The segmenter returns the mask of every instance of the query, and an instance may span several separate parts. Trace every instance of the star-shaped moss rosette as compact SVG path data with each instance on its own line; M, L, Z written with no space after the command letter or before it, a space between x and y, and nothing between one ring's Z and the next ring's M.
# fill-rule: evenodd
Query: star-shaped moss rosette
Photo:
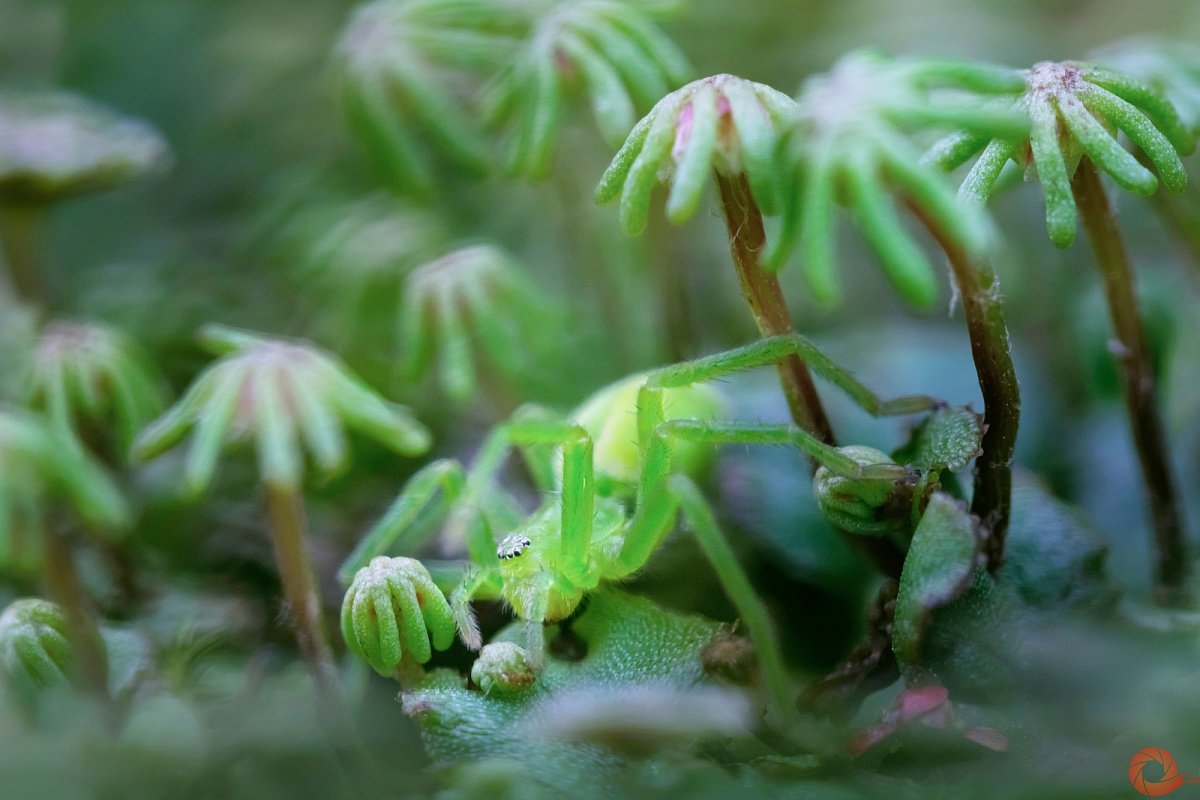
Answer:
M982 252L989 244L990 226L980 210L957 203L953 191L935 169L921 164L921 153L908 137L913 129L966 127L983 135L1020 135L1028 126L1019 114L981 101L978 95L1020 89L1021 81L1004 68L960 62L888 57L872 52L855 52L841 59L829 72L809 79L802 88L781 145L781 166L784 176L780 228L763 257L766 268L779 270L792 250L798 248L803 275L816 301L831 307L842 297L834 250L835 207L844 205L869 242L894 287L908 302L925 309L937 298L937 276L919 246L903 226L887 197L899 194L926 216L956 245L972 253Z
M18 702L27 707L33 706L42 694L53 689L69 685L75 673L76 659L70 639L69 623L65 613L57 604L37 598L22 598L12 602L0 614L0 669L9 692Z
M120 117L112 111L77 96L58 93L39 94L11 94L0 96L0 244L11 280L18 296L36 306L46 305L39 241L40 222L49 205L88 192L110 188L166 166L170 159L168 147L159 133L145 123Z
M353 740L354 728L341 690L336 663L325 632L319 587L305 543L308 526L301 489L307 450L319 471L331 475L345 466L348 456L345 427L356 429L402 455L419 455L430 447L430 434L402 407L390 404L351 373L334 357L305 342L268 337L213 324L200 330L200 342L219 359L198 376L182 399L139 437L134 446L135 457L148 460L172 448L192 433L185 464L185 486L193 493L203 490L213 480L217 459L226 445L249 439L255 446L269 520L269 529L290 620L317 691L318 711L331 740L340 747Z
M774 153L781 127L795 112L795 101L769 86L722 73L689 84L663 97L635 127L602 177L596 191L596 202L603 204L618 198L622 225L631 236L640 233L647 225L651 195L659 183L670 182L666 213L671 222L682 223L696 213L713 170L726 177L746 176L758 205L766 214L776 210L779 187Z
M477 344L497 375L512 381L524 374L531 365L528 355L536 337L543 338L556 327L554 310L557 304L539 291L512 256L491 245L475 245L456 250L414 270L406 279L401 324L402 375L406 381L415 382L426 376L436 355L437 380L445 394L458 401L470 400L477 392L477 370L472 351Z
M615 0L569 0L550 4L533 19L532 30L516 61L493 81L486 100L488 118L494 125L511 125L515 128L508 160L511 171L532 177L542 177L548 169L567 94L580 87L586 94L602 136L614 147L621 145L640 113L654 105L664 94L685 82L692 73L686 59L672 41L653 23L651 12L663 13L661 6Z
M485 0L377 0L359 7L350 18L335 51L338 89L352 128L399 191L425 197L433 192L435 178L423 140L429 140L437 151L462 167L482 173L487 171L488 157L486 143L466 104L468 90L458 91L454 78L499 69L510 57L528 24L517 6Z
M1078 218L1082 218L1102 278L1118 348L1114 348L1124 385L1127 411L1149 501L1156 550L1156 599L1171 606L1191 603L1186 584L1190 566L1180 503L1174 483L1165 428L1161 419L1147 337L1139 312L1132 267L1101 179L1107 173L1119 187L1143 196L1154 193L1160 179L1169 188L1182 191L1188 179L1179 155L1194 151L1195 139L1164 95L1135 77L1093 64L1067 61L1038 63L1028 70L1015 71L1025 82L1024 90L1010 102L1030 118L1029 137L992 139L960 134L933 147L929 159L947 169L955 168L982 150L960 187L960 196L981 205L991 196L1002 172L1010 161L1021 163L1040 184L1045 201L1048 237L1061 248L1074 242ZM1116 139L1119 130L1140 150L1148 167Z
M43 412L57 428L82 443L91 439L92 434L115 427L115 442L123 457L138 433L166 407L165 381L142 350L121 332L101 324L55 321L45 325L38 342L27 387L28 403ZM102 449L111 443L102 441L95 444Z
M147 123L122 117L99 105L80 97L58 93L0 96L0 204L46 204L86 192L110 188L164 167L170 160L169 150L161 135Z
M214 324L201 330L199 337L202 347L221 358L197 377L183 398L139 436L134 448L136 458L147 460L167 451L192 434L184 469L184 484L191 493L201 493L212 481L220 452L228 444L250 439L257 450L260 476L265 483L294 491L301 485L305 467L303 452L307 449L316 467L328 476L344 468L349 454L344 427L356 429L402 455L418 455L430 447L429 433L403 408L389 403L353 375L333 356L301 341L270 338Z
M1068 247L1075 238L1078 211L1070 183L1081 158L1085 156L1124 189L1146 197L1154 192L1160 179L1169 189L1182 190L1188 181L1180 157L1195 150L1195 136L1182 121L1170 101L1154 87L1131 75L1086 62L1041 62L1026 70L1012 71L1023 79L1023 89L1012 98L1013 107L1027 115L1031 129L1027 137L990 137L972 133L958 134L934 146L929 159L944 170L954 169L979 154L959 190L962 195L982 203L990 197L1004 168L1012 160L1025 167L1029 177L1037 177L1045 201L1047 228L1051 240L1059 247ZM1154 171L1144 165L1115 138L1119 130L1145 155Z

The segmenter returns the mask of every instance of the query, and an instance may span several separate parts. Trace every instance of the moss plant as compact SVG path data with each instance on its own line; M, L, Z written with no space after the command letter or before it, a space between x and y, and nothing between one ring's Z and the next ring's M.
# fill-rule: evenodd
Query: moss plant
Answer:
M353 727L344 704L335 661L324 629L321 599L305 541L309 531L301 492L305 467L303 449L308 449L317 468L328 475L345 468L349 454L343 426L354 427L403 455L417 455L429 447L429 433L403 409L389 404L349 373L332 357L304 343L267 338L217 325L203 329L200 340L220 359L197 378L183 399L140 435L134 452L143 461L167 451L192 434L183 480L188 491L197 494L211 484L220 452L229 442L248 438L255 448L267 509L271 536L290 621L318 692L321 711L336 736L349 735Z
M959 125L986 135L1016 134L1026 123L1011 112L980 101L977 94L1015 89L1019 82L1002 68L961 62L918 59L892 59L867 51L846 56L827 74L810 78L798 95L797 108L781 149L788 179L780 234L766 256L768 266L778 268L794 245L799 251L802 270L817 300L830 305L841 295L833 263L833 208L843 200L901 296L918 307L928 307L937 296L937 283L928 262L883 197L890 193L898 194L915 218L929 230L948 258L963 307L983 400L987 433L976 469L972 508L988 532L987 554L990 570L999 570L1011 505L1011 470L1020 417L1020 394L997 277L987 262L992 235L988 220L972 207L959 204L943 181L920 161L919 152L905 134L907 130ZM947 88L975 93L964 100L944 101L934 90Z
M685 81L691 71L683 54L655 25L654 17L669 16L677 4L613 0L533 0L524 4L497 0L380 0L360 7L347 24L336 51L338 86L352 126L400 191L427 198L435 192L435 174L425 163L422 134L430 139L432 146L457 164L478 174L493 168L485 129L506 132L508 171L537 179L547 175L566 101L580 90L586 95L602 135L615 146L625 138L639 110L645 110L665 92Z
M1182 122L1171 103L1153 87L1125 73L1081 62L1042 62L1020 73L1025 85L1012 103L1029 117L1030 136L989 138L965 132L935 147L934 160L946 168L955 167L980 153L963 182L962 195L980 204L990 197L1004 168L1013 159L1025 165L1039 182L1046 205L1046 225L1051 240L1060 247L1070 246L1075 237L1077 217L1082 216L1103 281L1118 347L1117 353L1135 447L1139 457L1157 551L1155 578L1159 600L1171 606L1191 603L1187 584L1190 562L1178 492L1175 485L1150 357L1138 307L1131 262L1124 246L1100 177L1104 173L1122 188L1142 196L1153 194L1160 180L1170 189L1182 191L1188 179L1179 156L1195 149L1195 134ZM1113 132L1122 131L1150 162L1149 169L1119 143Z
M169 149L159 133L145 123L121 118L111 111L82 98L65 94L10 94L0 99L0 235L13 288L22 299L36 306L45 306L47 299L38 241L40 222L48 208L59 201L85 193L110 188L151 171L161 169L169 159Z
M28 401L31 406L44 411L55 426L81 443L91 439L92 451L114 455L117 462L124 462L135 436L165 408L166 393L165 382L147 357L134 342L118 331L101 325L58 321L46 326L39 341L28 383ZM108 425L115 430L115 438L108 442L104 429Z
M64 612L78 656L80 681L106 707L109 701L106 661L91 602L80 580L61 514L53 513L57 504L63 502L90 531L107 536L121 535L130 525L130 514L126 502L105 472L71 439L54 426L27 412L8 410L0 412L0 449L5 467L4 481L0 481L0 536L8 570L21 569L30 563L29 551L40 545L40 571L49 592Z
M1185 160L1200 133L1200 59L1193 44L1140 39L1092 49L1097 31L1128 29L1132 4L1074 3L1066 16L1032 3L913 3L759 0L739 4L646 0L387 0L297 5L283 20L279 0L231 3L14 3L0 13L0 242L8 276L0 311L0 796L124 796L542 798L911 797L1045 798L1185 794L1199 751L1194 560L1187 529L1200 522L1200 363L1192 343L1200 300L1172 270L1187 259L1160 221L1200 253L1200 215ZM47 269L39 228L54 204L159 171L170 157L159 133L72 95L8 91L52 76L159 119L177 146L178 166L157 189L76 203L52 219L60 269ZM1028 70L920 54L1052 45L1066 19L1090 61L1041 61ZM811 75L803 69L831 43L865 41L877 25L906 55L854 49ZM1049 268L1082 224L1102 280ZM1195 27L1197 8L1140 4L1138 28ZM996 225L988 201L1023 175L1040 192L1015 194ZM1153 546L1126 534L1141 523L1140 492L1150 498ZM946 13L970 22L944 42Z
M779 191L773 159L778 128L791 109L792 100L771 88L730 75L717 75L688 85L666 96L639 122L600 181L595 196L602 204L620 198L621 222L627 233L638 234L646 225L651 193L663 174L673 174L666 215L679 222L695 213L710 174L715 171L730 241L731 254L744 296L763 337L792 333L790 316L778 281L758 264L764 241L760 205L774 210ZM779 365L781 383L794 422L830 444L834 434L805 363L793 354Z
M436 356L437 381L448 397L460 402L473 399L477 391L477 371L472 358L472 348L477 345L499 376L513 383L530 369L532 339L562 327L553 310L557 304L537 288L513 257L494 246L477 245L454 250L409 272L404 286L404 306L399 315L401 351L401 372L406 384L422 379Z

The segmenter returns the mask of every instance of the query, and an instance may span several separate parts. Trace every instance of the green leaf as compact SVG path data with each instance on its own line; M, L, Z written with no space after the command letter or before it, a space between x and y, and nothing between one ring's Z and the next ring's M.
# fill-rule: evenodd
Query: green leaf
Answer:
M522 694L485 693L467 687L464 678L448 671L433 672L418 689L403 694L403 710L419 722L428 752L437 761L451 764L499 759L518 766L523 781L554 786L572 796L605 796L613 793L619 769L627 760L617 748L596 741L604 736L581 735L588 725L601 725L597 697L618 703L648 689L686 693L708 684L701 662L701 652L722 627L705 619L663 611L648 601L611 589L592 594L587 609L573 624L570 634L586 647L586 654L579 662L555 658L553 645L544 670L530 689ZM647 718L642 727L662 734L667 720ZM544 737L539 734L547 725L571 732L569 736ZM686 719L689 709L680 708L664 714L673 719ZM623 727L639 729L636 714Z
M1005 548L1005 561L1000 573L1000 581L1017 592L1027 605L1038 608L1079 609L1104 612L1112 608L1120 592L1108 578L1106 571L1108 545L1104 538L1077 510L1053 496L1041 482L1029 474L1018 473L1014 480L1012 516Z
M894 454L897 462L915 466L923 470L939 469L960 470L980 454L984 428L982 416L967 407L957 406L946 406L936 410L924 419L914 430L908 443Z
M976 521L963 505L946 494L939 492L933 495L915 531L905 560L897 597L893 630L893 649L901 664L913 664L918 661L922 640L933 610L947 604L965 591L970 583L979 548L980 536Z

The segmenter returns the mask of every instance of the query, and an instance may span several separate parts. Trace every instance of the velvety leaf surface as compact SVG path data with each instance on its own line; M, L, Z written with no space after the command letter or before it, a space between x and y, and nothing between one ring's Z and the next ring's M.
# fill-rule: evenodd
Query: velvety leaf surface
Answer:
M938 492L933 495L915 532L905 562L897 597L893 633L893 648L901 663L914 663L919 656L921 640L932 611L954 599L967 587L972 574L979 546L976 524L964 505L944 493Z
M896 453L897 461L925 469L946 468L952 470L962 469L981 452L980 447L984 431L982 417L967 407L947 406L935 411L923 420L914 431L908 444Z
M545 670L528 694L515 697L488 696L468 686L460 675L446 671L433 672L419 689L402 695L403 710L420 722L429 754L439 763L497 759L518 763L522 780L590 796L610 796L624 757L610 747L539 738L538 729L549 721L546 715L577 697L582 704L596 691L617 694L650 686L683 691L707 683L699 654L718 632L718 624L693 616L685 616L661 610L645 599L610 590L594 593L586 612L572 625L572 632L586 644L587 655L576 663L549 655Z

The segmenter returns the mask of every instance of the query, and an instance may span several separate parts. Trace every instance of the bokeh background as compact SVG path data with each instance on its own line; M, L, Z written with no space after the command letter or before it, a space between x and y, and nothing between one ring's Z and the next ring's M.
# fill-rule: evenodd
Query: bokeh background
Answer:
M659 221L639 240L623 237L615 209L594 207L591 190L612 155L581 103L571 108L545 182L443 175L448 190L431 206L419 209L392 195L348 131L334 97L329 55L354 3L310 0L0 0L0 89L66 89L157 125L175 152L170 172L113 192L79 199L57 208L45 237L57 314L108 321L138 338L180 390L205 362L193 332L211 321L313 339L338 353L386 395L409 405L436 433L435 455L469 456L481 434L523 400L570 408L612 380L636 370L744 343L756 335L729 264L723 227L713 206L679 229ZM184 511L168 500L178 465L168 460L139 476L147 505L136 535L140 564L157 590L156 624L224 627L240 631L199 674L177 667L192 692L222 700L231 733L210 764L233 764L209 796L292 796L327 765L310 730L304 674L289 666L289 637L275 623L276 586L248 460L227 463L213 497ZM1147 594L1149 567L1145 515L1115 376L1106 356L1107 322L1086 242L1057 251L1044 236L1041 201L1033 187L1018 187L994 203L1005 246L998 262L1027 405L1019 451L1021 464L1077 508L1109 542L1111 575L1131 598ZM791 92L850 49L873 46L892 53L960 56L1022 66L1043 59L1077 58L1117 39L1145 35L1200 39L1200 4L1192 0L820 0L695 0L665 28L691 60L697 77L727 71ZM449 404L433 382L407 385L396 375L396 307L389 294L400 279L371 247L326 248L331 231L348 220L416 216L421 233L444 243L492 241L514 253L565 314L527 379L516 386L498 380L473 403ZM720 459L712 482L740 549L786 629L789 654L798 668L820 675L857 641L874 578L828 531L798 538L791 531L820 528L801 461L788 452L731 453ZM924 391L957 402L979 402L964 329L947 287L935 313L918 315L894 297L860 239L846 225L839 246L848 294L842 309L824 312L808 301L795 273L783 278L797 325L883 394ZM1141 199L1119 197L1120 221L1136 259L1193 532L1200 532L1199 267ZM331 570L416 466L360 443L354 471L311 492L317 552L333 608L338 599ZM668 605L730 620L733 615L688 539L672 540L633 588ZM392 702L387 686L376 686L370 722L415 791L432 786L414 730ZM903 425L870 421L829 394L842 438L894 447ZM786 415L768 374L735 382L737 411L748 418L781 419ZM19 776L50 767L52 750L32 758L0 742L0 774ZM370 271L383 289L353 306L339 287ZM239 747L262 755L243 762L229 755ZM88 782L67 768L58 778Z

